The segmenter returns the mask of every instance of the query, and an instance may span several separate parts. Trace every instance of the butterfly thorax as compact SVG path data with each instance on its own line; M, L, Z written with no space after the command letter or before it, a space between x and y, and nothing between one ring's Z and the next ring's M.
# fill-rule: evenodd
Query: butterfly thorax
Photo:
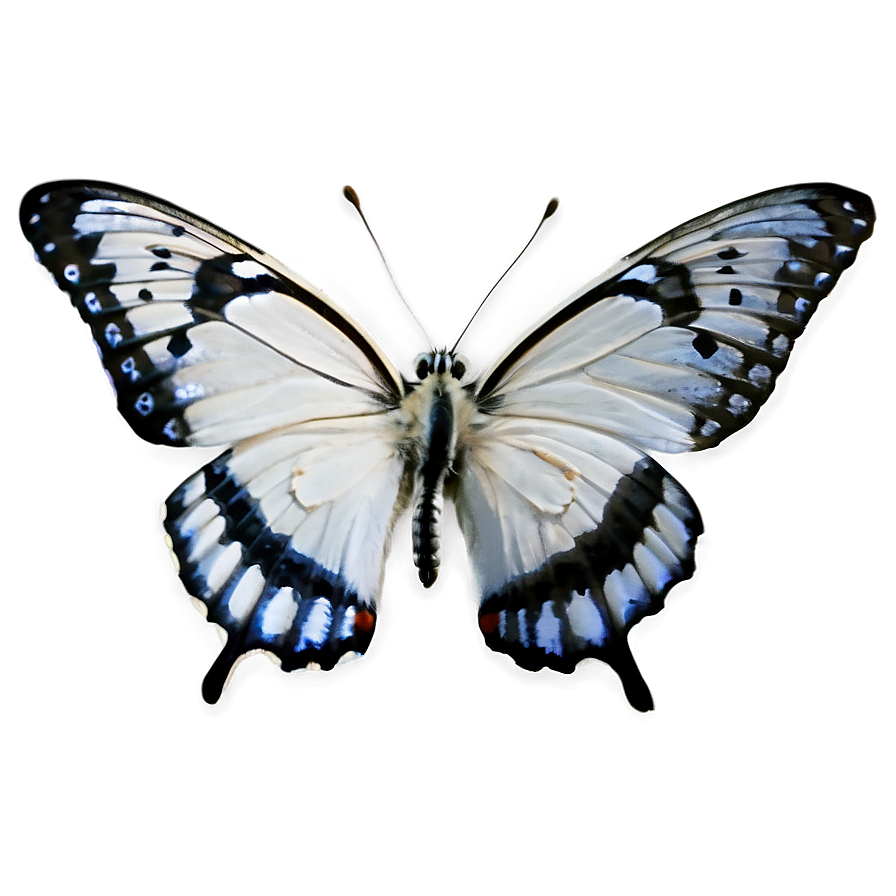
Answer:
M421 582L428 588L435 582L440 564L440 520L445 482L453 474L459 434L465 428L473 410L473 404L469 394L459 383L466 370L464 363L451 353L443 351L419 356L416 371L420 381L404 400L402 407L413 469L413 491L415 508L412 525L413 555Z

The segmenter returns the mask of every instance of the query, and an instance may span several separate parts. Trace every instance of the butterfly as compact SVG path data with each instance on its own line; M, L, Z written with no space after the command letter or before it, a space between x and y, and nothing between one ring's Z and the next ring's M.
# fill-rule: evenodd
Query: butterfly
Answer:
M627 643L634 624L660 610L671 587L693 575L695 543L703 528L698 508L683 487L647 453L709 449L751 421L770 394L799 334L873 230L874 206L865 194L827 183L790 186L757 194L689 221L644 246L563 302L477 376L455 348L418 355L410 378L402 375L368 335L324 293L251 244L174 205L132 189L101 182L63 181L36 186L22 199L21 225L36 254L89 326L126 422L144 440L170 446L229 446L167 498L164 528L182 583L206 615L226 632L226 643L203 681L203 698L217 702L239 658L261 650L276 657L283 669L328 668L365 652L374 633L385 560L396 518L413 507L413 555L422 585L430 587L438 575L443 495L453 500L479 589L479 627L487 645L526 669L571 672L585 658L601 659L617 672L631 706L645 712L654 702Z

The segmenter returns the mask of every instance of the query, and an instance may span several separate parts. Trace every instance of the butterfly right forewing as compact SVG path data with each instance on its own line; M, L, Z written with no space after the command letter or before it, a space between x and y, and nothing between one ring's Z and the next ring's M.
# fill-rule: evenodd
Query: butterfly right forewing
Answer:
M747 424L770 395L797 338L873 230L875 209L867 195L835 185L811 184L768 191L721 208L683 224L629 256L614 269L577 292L514 345L480 380L478 401L501 415L558 417L580 425L605 429L646 449L673 452L711 447Z

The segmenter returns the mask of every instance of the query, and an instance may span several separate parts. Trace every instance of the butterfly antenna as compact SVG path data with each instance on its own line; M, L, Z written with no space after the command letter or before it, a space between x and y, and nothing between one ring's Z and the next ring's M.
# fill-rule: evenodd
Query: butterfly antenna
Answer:
M403 295L387 262L383 252L371 228L361 207L360 200L356 191L350 185L346 185L343 190L344 197L354 206L366 228L379 254L386 271L397 294L412 316L433 351L435 350L433 344L421 322Z
M522 249L488 292L479 305L458 338L451 350L451 354L455 352L461 340L480 311L489 297L532 243L545 221L555 213L559 205L559 200L553 197L548 204L545 211L534 232Z

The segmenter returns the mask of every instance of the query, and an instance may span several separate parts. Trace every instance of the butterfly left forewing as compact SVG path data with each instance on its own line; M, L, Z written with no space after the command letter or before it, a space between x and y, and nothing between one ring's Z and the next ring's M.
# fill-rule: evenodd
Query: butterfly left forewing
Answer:
M147 194L116 185L93 182L65 181L37 186L23 198L20 223L40 262L48 269L90 327L103 364L116 390L120 413L141 438L165 445L221 445L304 420L378 413L397 404L402 394L401 378L370 338L322 292L255 247L186 211Z
M625 642L629 629L644 616L658 611L672 585L692 575L694 546L703 524L688 493L643 450L685 451L711 447L749 422L769 396L797 337L873 229L874 209L868 196L842 187L820 184L781 188L737 202L683 224L631 255L605 276L587 285L532 329L482 376L475 387L476 411L458 457L457 514L469 546L480 593L480 626L489 645L529 669L548 667L568 672L584 657L600 657L618 672L635 708L650 709L653 703Z

